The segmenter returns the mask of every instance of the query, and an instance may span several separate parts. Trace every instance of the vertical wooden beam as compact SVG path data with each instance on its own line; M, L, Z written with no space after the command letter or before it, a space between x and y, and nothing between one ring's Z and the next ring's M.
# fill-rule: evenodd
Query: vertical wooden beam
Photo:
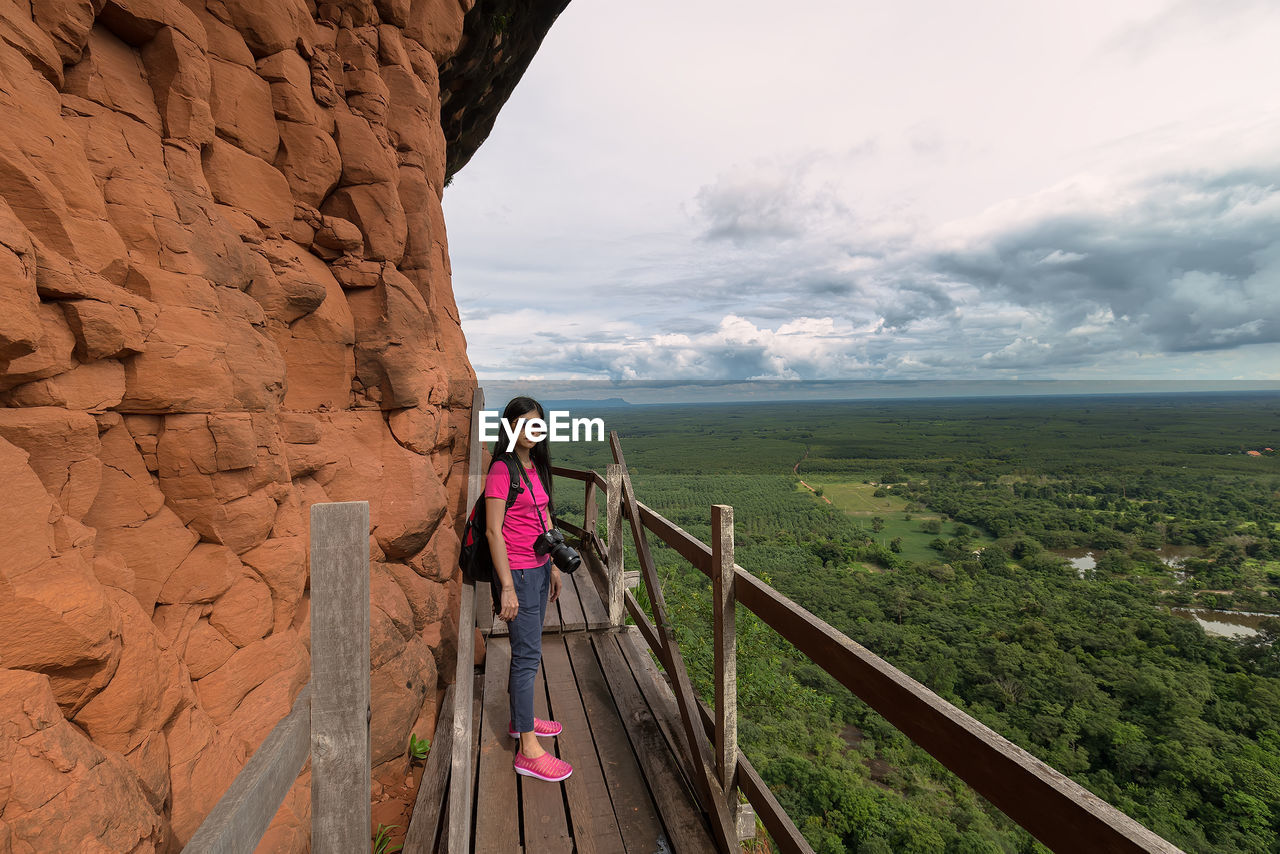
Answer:
M598 516L597 487L593 479L588 479L585 483L584 512L584 520L583 529L589 534L594 536L596 532Z
M610 463L607 467L606 505L606 526L608 557L606 570L607 574L608 605L610 624L615 627L623 625L624 616L623 595L625 589L623 561L624 551L622 505L622 495L623 465Z
M371 802L371 772L369 731L370 685L369 503L365 502L314 504L311 509L311 664L312 850L318 854L346 854L367 849L370 844Z
M463 575L458 629L453 722L452 762L448 796L449 819L446 837L448 851L465 852L471 850L471 837L473 794L473 769L472 728L474 712L475 631L477 600L475 583ZM473 398L470 434L467 504L467 513L483 492L485 473L482 467L482 447L479 437L479 418L484 405L484 390L476 387ZM487 596L485 607L490 607Z
M731 820L736 824L738 802L735 776L738 752L736 710L737 695L734 566L734 524L733 507L726 505L711 505L713 574L714 664L716 677L715 692L715 747L717 770Z

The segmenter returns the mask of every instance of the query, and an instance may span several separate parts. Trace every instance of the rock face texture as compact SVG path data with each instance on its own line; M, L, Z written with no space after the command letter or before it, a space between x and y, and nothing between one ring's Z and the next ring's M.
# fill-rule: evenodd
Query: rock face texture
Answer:
M473 379L453 297L441 200L450 159L461 165L478 145L563 1L496 13L469 0L0 0L0 484L0 852L178 850L309 679L308 506L319 501L369 500L371 508L374 779L403 779L408 733L434 717L439 685L452 679L459 580L454 572ZM279 813L260 850L301 851L308 847L309 809L305 774ZM455 72L453 151L445 144L439 69L466 46L469 67ZM513 60L493 26L514 33L523 18L535 22ZM468 97L483 107L466 117Z

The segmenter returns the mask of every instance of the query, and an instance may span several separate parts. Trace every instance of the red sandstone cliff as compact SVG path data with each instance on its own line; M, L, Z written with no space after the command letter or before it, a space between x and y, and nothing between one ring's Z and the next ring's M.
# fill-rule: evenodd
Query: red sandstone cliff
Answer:
M0 571L0 852L176 850L191 834L309 677L307 510L314 501L369 500L371 507L374 779L402 777L409 731L430 732L440 684L451 680L458 588L455 565L472 375L451 288L441 197L447 175L467 162L565 0L439 0L0 0ZM310 804L304 774L277 817L261 850L305 851Z

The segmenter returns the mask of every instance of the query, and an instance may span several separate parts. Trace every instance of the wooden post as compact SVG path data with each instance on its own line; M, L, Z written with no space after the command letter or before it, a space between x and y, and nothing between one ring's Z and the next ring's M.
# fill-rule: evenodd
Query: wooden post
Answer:
M370 844L371 804L371 771L369 725L370 703L370 635L369 506L367 502L315 504L311 509L311 665L312 851L318 854L347 854L368 849Z
M590 535L596 535L598 517L597 486L593 479L585 480L584 515L583 529Z
M443 836L448 851L463 852L471 850L471 825L473 801L472 752L474 682L475 632L477 601L476 584L464 575L462 581L456 657L451 769L447 801L450 818ZM474 390L470 431L467 513L483 492L485 475L482 465L482 444L479 437L479 420L484 404L484 390L478 387ZM489 596L485 595L482 607L491 608Z
M610 463L607 467L606 510L606 525L608 556L607 576L608 582L608 605L610 624L615 627L622 627L624 620L623 594L625 589L623 564L624 548L622 508L622 495L623 465Z
M736 715L736 644L734 568L734 523L732 506L712 504L711 511L713 574L714 666L716 676L715 691L715 746L717 770L731 820L735 825L738 805L736 775L738 749Z

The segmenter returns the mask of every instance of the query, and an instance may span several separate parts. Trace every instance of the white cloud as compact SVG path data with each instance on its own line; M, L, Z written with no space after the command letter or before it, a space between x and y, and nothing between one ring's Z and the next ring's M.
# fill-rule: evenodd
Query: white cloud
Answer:
M1280 116L1272 104L1280 17L1268 3L1144 0L974 7L927 0L872 6L813 0L779 15L775 4L754 0L570 4L478 154L445 193L454 283L473 359L481 376L685 377L1113 374L1274 375L1280 318Z

